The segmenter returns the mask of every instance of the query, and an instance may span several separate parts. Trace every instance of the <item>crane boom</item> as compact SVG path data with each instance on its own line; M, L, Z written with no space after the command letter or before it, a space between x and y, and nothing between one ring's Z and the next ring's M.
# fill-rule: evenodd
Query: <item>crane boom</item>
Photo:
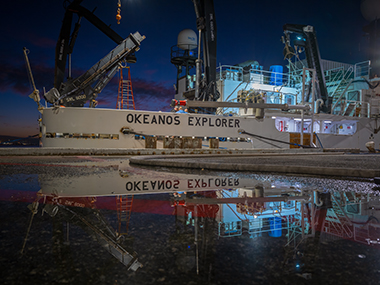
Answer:
M316 70L317 80L318 84L316 86L317 94L316 99L322 99L324 103L321 109L323 112L328 113L331 108L331 99L328 94L325 81L323 70L321 63L321 59L317 40L316 33L313 27L308 25L290 24L284 24L283 29L285 34L290 33L296 33L302 35L305 39L305 51L308 67Z
M90 101L90 107L95 107L96 103L95 99L115 74L120 63L130 57L134 56L134 52L138 51L141 41L146 37L140 35L139 32L130 35L125 39L119 35L90 11L80 5L83 0L73 0L66 8L66 10L56 47L55 60L55 68L54 87L44 95L45 99L50 103L73 107L81 107L88 101ZM71 55L80 26L80 20L84 17L118 45L111 52L98 62L86 72L77 78L71 78L71 72L69 69L69 77L64 82L67 59L67 55ZM71 27L74 14L77 14L79 18L71 34ZM71 57L69 57L69 68L70 70Z
M60 102L58 103L64 106L79 107L89 100L93 101L115 74L120 63L122 61L129 55L138 50L141 42L146 37L137 32L132 35L131 34L121 43L107 55L90 68L89 70L77 78L69 80L66 83L62 84L59 91L55 88L51 89L48 93L45 94L45 98L51 103Z
M91 23L106 35L117 44L119 44L125 39L119 35L101 20L96 16L92 12L80 5L83 0L75 0L67 6L60 33L56 46L55 67L55 72L54 87L59 90L61 85L64 81L66 65L67 61L67 55L71 53L73 48L76 37L80 26L79 23L81 18L84 17ZM79 20L73 32L70 36L71 31L71 27L74 13L79 16Z
M29 79L30 79L33 90L33 92L28 96L31 98L38 104L38 110L42 111L42 107L40 104L40 100L39 91L36 87L31 69L29 61L27 54L28 54L29 50L26 49L26 47L24 47L23 50L26 63L27 70Z
M201 94L198 99L209 101L216 101L219 97L219 93L216 87L216 71L217 35L217 31L215 14L213 0L193 0L193 2L197 19L197 28L200 33L203 43L203 53L204 75L204 84L203 89L198 92ZM197 76L197 80L200 80L200 76ZM197 83L198 87L200 84L198 81Z

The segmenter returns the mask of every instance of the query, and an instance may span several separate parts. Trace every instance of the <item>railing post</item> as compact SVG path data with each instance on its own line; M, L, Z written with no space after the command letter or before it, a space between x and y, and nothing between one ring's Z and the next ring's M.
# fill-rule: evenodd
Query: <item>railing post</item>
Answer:
M307 68L303 67L302 76L302 95L301 93L302 99L301 104L304 105L305 89L305 85L306 69ZM304 122L304 111L302 108L301 113L301 127L300 140L300 144L303 145L303 140Z
M316 76L316 72L314 68L312 71L313 72L312 81L312 108L311 121L310 138L310 146L312 146L313 142L313 135L314 131L313 130L314 122L315 104L315 88Z

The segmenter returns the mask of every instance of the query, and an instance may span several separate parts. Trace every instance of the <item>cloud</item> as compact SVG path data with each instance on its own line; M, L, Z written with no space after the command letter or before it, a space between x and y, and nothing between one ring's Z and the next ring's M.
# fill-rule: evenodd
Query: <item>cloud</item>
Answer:
M144 73L148 76L146 77L150 77L156 74L157 74L158 70L156 69L148 69L150 70L145 70Z
M56 45L57 39L54 39L46 37L40 37L39 35L35 34L28 34L28 40L35 46L50 49L48 50L52 50L54 49Z
M4 59L0 59L0 66L3 66L0 70L0 91L5 91L10 90L15 93L22 95L27 96L33 91L31 84L28 77L28 72L26 66L26 64L22 64L20 60L18 63L12 63ZM44 86L48 87L53 85L54 73L54 69L43 64L34 64L32 67L32 72L37 89L39 89Z
M137 78L132 80L132 90L133 92L135 105L137 110L164 111L170 111L170 103L174 96L174 90L164 84ZM98 97L99 107L103 107L116 108L116 105L118 93L118 81L115 77L114 80L112 80Z
M150 81L135 77L132 81L132 87L136 109L156 111L169 111L171 101L174 96L174 90L167 83ZM33 90L28 77L28 73L25 62L22 58L22 52L16 59L13 57L0 59L0 65L2 68L0 71L0 92L10 91L25 97L30 95ZM45 64L50 61L43 60L36 63L30 59L32 72L36 86L42 95L44 86L48 92L53 87L54 79L54 67ZM116 104L118 92L118 76L116 75L98 97L99 107L116 108ZM76 68L73 72L74 77L79 76L87 71Z

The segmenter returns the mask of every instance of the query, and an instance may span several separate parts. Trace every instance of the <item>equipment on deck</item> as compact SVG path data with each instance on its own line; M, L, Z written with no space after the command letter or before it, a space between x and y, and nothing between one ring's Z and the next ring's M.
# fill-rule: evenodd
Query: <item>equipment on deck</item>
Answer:
M331 108L331 99L327 91L323 69L321 63L321 59L317 40L316 33L313 27L308 25L290 24L285 24L283 27L286 39L286 44L285 48L284 53L285 58L290 58L294 55L294 51L289 45L290 38L290 33L295 33L301 35L296 40L295 45L304 47L305 51L307 64L309 69L315 69L317 78L316 91L316 100L322 99L324 103L321 107L321 111L325 113L329 113Z
M120 36L91 12L79 4L84 0L75 0L67 6L65 15L59 38L56 47L56 58L54 87L44 95L45 99L50 103L54 104L58 103L64 106L81 107L88 101L90 101L90 107L94 107L98 104L94 100L112 78L118 69L120 62L126 60L138 50L141 42L146 37L140 35L138 32L131 34L125 39ZM80 21L83 16L115 42L119 45L86 72L77 78L71 78L71 55L80 26ZM78 14L79 18L74 28L73 32L70 37L72 18L74 13ZM66 63L69 54L69 73L68 80L64 82Z

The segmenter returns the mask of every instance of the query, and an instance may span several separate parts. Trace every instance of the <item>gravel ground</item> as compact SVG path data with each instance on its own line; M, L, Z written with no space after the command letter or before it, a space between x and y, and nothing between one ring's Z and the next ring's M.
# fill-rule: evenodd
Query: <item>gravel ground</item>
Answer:
M380 154L351 154L329 155L321 155L316 154L312 155L290 155L282 156L278 155L266 156L252 156L248 155L244 156L222 156L218 157L214 156L210 156L204 159L200 157L188 158L182 158L176 157L175 159L163 158L164 160L179 161L201 161L205 163L216 163L237 164L248 165L252 164L283 165L306 166L323 167L337 167L346 168L369 169L380 169Z

